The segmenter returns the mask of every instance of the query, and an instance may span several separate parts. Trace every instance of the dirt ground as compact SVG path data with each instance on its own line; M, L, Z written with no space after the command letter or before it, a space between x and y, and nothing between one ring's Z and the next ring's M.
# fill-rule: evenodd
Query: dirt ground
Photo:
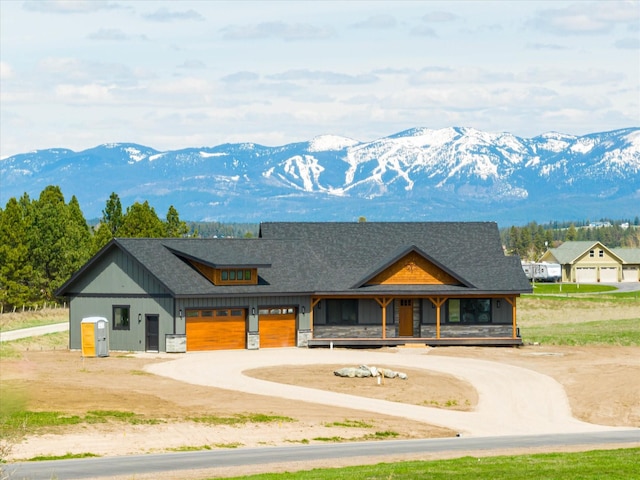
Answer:
M419 438L453 436L455 432L398 418L324 406L312 403L300 404L283 399L253 395L188 384L146 373L142 368L149 363L167 361L166 357L147 355L142 358L117 353L107 358L82 358L78 351L26 351L20 360L2 360L2 397L23 400L22 408L37 411L58 411L70 415L85 415L92 410L133 412L139 415L137 422L115 421L50 428L27 434L23 441L14 445L10 457L14 460L31 458L35 456L90 452L99 455L114 455L184 450L198 448L227 448L298 444L379 438ZM425 355L463 356L512 364L552 376L566 388L575 417L585 421L606 425L640 427L640 347L554 347L528 346L520 348L487 348L455 347L423 349ZM402 370L409 375L408 380L388 379L380 385L372 378L344 378L333 375L333 370L346 365L291 366L253 370L250 375L272 381L351 393L394 401L441 408L472 410L477 401L477 394L471 385L453 377L420 370ZM288 417L292 419L266 423L241 423L237 425L212 425L190 420L195 417L244 415L256 413Z

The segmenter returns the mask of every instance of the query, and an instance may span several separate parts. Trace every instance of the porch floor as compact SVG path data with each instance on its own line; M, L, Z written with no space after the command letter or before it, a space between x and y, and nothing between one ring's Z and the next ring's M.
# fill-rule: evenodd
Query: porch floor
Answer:
M485 337L473 338L469 337L451 338L431 338L398 337L385 339L367 338L316 338L308 340L308 348L331 347L351 347L356 348L379 347L387 347L400 346L410 344L423 344L426 346L523 346L522 338L500 337L495 337L491 338Z

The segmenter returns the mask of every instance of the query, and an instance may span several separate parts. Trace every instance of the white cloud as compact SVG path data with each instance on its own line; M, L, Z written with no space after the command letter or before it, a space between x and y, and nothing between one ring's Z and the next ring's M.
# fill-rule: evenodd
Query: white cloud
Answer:
M96 84L77 85L63 84L57 86L55 89L56 96L62 101L66 103L84 103L105 102L111 99L110 91L115 87Z
M606 34L619 25L630 25L637 24L640 20L640 11L637 0L630 1L613 1L581 2L573 4L563 8L547 9L538 11L529 23L536 28L547 32L562 35Z
M396 19L394 16L386 14L382 14L380 15L372 16L363 21L353 24L353 28L364 29L387 29L396 27L397 23Z
M305 24L301 23L291 24L279 21L274 21L242 26L232 25L223 28L221 31L223 38L230 40L237 40L274 38L286 41L291 41L321 39L330 37L334 35L333 29L320 27L309 24Z
M205 21L204 17L196 11L191 9L184 11L171 11L166 8L161 8L151 13L143 14L141 16L147 20L158 22L193 21L191 20L200 21Z
M30 11L48 13L66 14L85 13L91 13L103 10L111 10L123 8L128 8L118 3L101 0L25 0L23 4L24 9Z
M6 62L0 61L0 79L5 80L12 78L14 76L14 72L11 66Z
M458 16L452 13L444 11L435 11L427 14L422 17L422 21L429 23L438 23L451 22L459 18Z

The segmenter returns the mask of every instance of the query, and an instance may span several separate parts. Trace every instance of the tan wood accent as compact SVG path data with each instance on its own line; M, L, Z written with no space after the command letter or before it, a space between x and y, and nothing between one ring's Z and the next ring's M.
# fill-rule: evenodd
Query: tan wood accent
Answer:
M245 348L246 322L246 314L239 316L215 316L216 311L214 311L214 316L208 317L196 316L187 316L186 323L187 351L219 350L234 349L241 349Z
M505 299L512 307L512 338L517 338L517 329L516 308L516 297L505 297Z
M256 268L242 268L244 267L217 269L190 259L190 263L204 276L210 281L216 285L253 285L257 284L258 277ZM222 271L225 270L227 271L232 270L240 271L251 270L251 280L244 280L244 275L242 280L222 280Z
M367 284L455 284L460 283L450 275L415 252L412 252L407 255L383 271L372 278Z
M267 315L263 314L259 316L260 348L271 348L296 346L296 313L287 314Z
M446 302L447 298L445 297L430 297L429 299L436 307L436 339L440 339L441 314L441 309L442 305Z
M398 336L413 336L413 301L410 299L400 299L399 318L399 327Z
M314 309L322 299L321 297L311 297L310 310L309 314L310 316L310 328L311 338L313 338L314 324Z
M375 301L381 306L382 310L382 339L386 339L386 308L393 300L393 298L381 297L383 298L375 298Z

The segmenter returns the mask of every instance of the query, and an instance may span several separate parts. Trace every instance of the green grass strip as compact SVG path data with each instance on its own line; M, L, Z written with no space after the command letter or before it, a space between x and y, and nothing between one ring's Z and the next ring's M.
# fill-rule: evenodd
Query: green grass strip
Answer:
M546 325L526 326L521 326L521 335L525 343L538 343L548 345L565 345L576 346L599 345L624 346L640 346L640 318L634 319L608 320L579 323L555 324L550 323Z
M238 477L234 479L257 480L332 480L338 478L349 478L349 480L405 480L426 479L433 480L482 479L503 480L507 479L566 480L627 480L640 479L640 473L637 462L640 457L640 448L606 450L572 453L556 453L510 456L482 457L466 457L448 460L389 463L334 469L317 469L292 473L264 474Z

